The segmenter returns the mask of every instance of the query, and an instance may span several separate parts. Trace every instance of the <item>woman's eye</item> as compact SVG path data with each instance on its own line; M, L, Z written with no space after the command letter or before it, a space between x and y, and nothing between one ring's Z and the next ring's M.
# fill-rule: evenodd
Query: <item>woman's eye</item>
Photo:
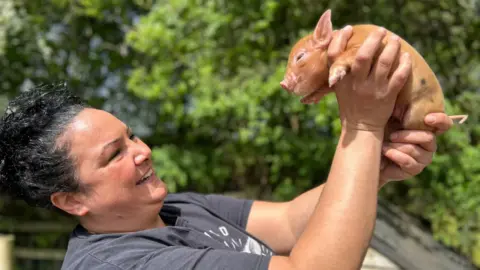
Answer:
M122 153L122 148L120 148L116 150L115 151L110 157L108 161L109 162L110 162L114 159L120 154ZM138 138L137 137L135 134L131 133L130 132L129 138L130 140L134 141Z
M110 158L109 161L111 161L119 155L121 151L120 150L116 150Z

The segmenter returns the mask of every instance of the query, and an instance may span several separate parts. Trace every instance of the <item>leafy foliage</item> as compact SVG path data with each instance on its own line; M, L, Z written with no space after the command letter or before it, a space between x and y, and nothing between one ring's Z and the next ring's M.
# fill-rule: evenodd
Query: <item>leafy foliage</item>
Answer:
M96 105L113 112L132 125L152 148L156 167L172 191L195 190L201 192L223 192L231 190L256 190L255 197L286 200L324 181L327 175L339 131L338 113L335 98L331 94L316 106L305 106L279 87L290 48L299 37L312 30L322 12L331 7L334 27L339 28L346 24L367 23L382 25L403 37L418 49L435 71L444 87L448 114L468 113L470 117L465 125L457 126L438 138L439 148L432 165L415 179L388 185L381 194L430 223L434 236L449 246L457 249L480 265L480 168L477 162L480 157L478 120L479 116L480 58L480 42L477 34L480 29L479 8L476 1L343 1L279 0L250 1L190 0L167 1L85 0L77 1L55 0L48 4L31 1L6 0L0 12L0 43L1 90L11 95L28 85L46 80L67 80L76 91Z

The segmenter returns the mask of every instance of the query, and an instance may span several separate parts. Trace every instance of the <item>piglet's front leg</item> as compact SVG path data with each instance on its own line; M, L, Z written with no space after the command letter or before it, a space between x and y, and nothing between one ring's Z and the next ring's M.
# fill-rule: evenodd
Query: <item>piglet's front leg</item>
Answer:
M333 63L329 70L329 87L332 87L334 85L343 78L349 73L353 64L358 48L355 47L345 51L336 58Z

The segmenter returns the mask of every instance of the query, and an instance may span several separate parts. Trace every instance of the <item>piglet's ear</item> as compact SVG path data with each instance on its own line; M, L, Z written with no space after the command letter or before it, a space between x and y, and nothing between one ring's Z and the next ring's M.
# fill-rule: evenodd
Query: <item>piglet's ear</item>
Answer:
M315 47L320 48L327 48L332 38L333 34L332 24L331 19L331 10L329 9L323 13L318 22L314 30L313 35L313 43Z

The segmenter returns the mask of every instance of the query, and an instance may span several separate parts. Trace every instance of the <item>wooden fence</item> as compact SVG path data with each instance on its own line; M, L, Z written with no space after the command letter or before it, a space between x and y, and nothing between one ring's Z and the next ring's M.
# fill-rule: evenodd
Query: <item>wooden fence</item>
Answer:
M55 249L39 248L19 246L15 240L20 240L15 235L24 235L52 234L50 233L62 234L67 238L73 227L73 225L48 222L25 222L14 225L10 223L0 225L0 232L5 233L0 235L0 270L13 270L17 269L26 270L51 270L60 269L66 250L61 248Z
M0 270L13 270L14 266L14 258L13 254L14 242L14 236L9 234L10 235L0 235Z

